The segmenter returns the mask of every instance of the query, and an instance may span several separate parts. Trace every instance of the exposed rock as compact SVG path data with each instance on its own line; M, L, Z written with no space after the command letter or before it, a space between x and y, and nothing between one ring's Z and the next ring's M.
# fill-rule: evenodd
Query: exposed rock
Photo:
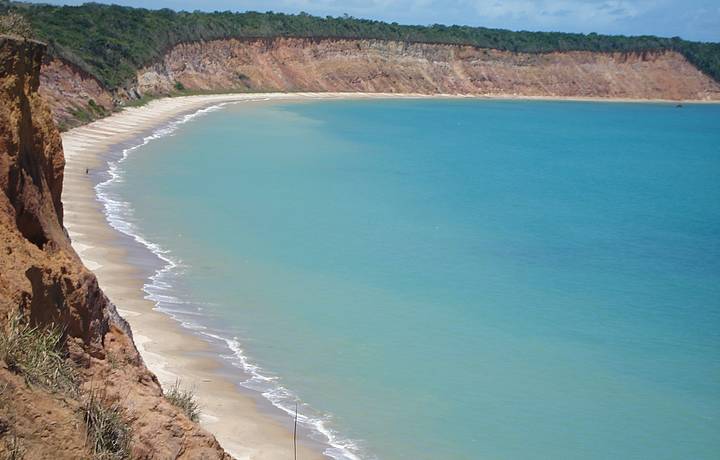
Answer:
M104 116L111 113L118 101L114 101L113 94L107 90L92 76L65 61L58 59L46 59L42 66L40 93L53 110L53 115L57 123L63 128L70 128Z
M413 43L373 40L320 40L289 38L251 40L221 40L178 45L169 51L162 61L139 72L137 85L141 93L164 94L171 93L177 81L188 89L203 90L278 91L351 91L400 93L502 95L654 99L684 99L695 100L720 99L720 85L699 71L677 52L639 53L607 53L573 52L530 54L484 49L471 46Z
M223 459L228 458L215 439L164 399L157 378L146 368L133 343L127 324L120 320L113 306L102 292L94 275L84 267L72 247L64 229L61 197L64 162L61 140L49 109L38 93L41 64L45 46L37 42L0 37L0 331L4 329L9 318L19 314L35 325L42 326L52 323L63 327L70 358L78 368L82 389L101 388L108 401L118 401L124 408L133 433L132 458L149 458ZM27 459L74 459L91 457L87 447L84 422L79 412L82 396L63 395L35 386L29 386L0 360L0 454L3 458L16 438L22 446Z
M576 97L683 100L720 100L720 84L701 72L677 52L609 53L579 52L517 53L459 45L410 43L376 40L280 38L232 39L180 44L172 48L161 61L139 71L135 82L112 93L103 88L97 81L64 62L53 59L43 66L41 91L49 100L56 120L67 128L102 115L90 106L90 100L108 110L143 95L163 95L177 92L177 87L199 91L347 91L406 93Z

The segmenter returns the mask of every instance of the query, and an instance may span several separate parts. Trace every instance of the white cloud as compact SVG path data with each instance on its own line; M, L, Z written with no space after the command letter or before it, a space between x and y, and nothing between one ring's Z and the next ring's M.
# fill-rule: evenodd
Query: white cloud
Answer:
M380 17L386 19L394 18L400 22L439 23L458 22L466 24L485 25L496 27L535 29L559 28L566 29L568 25L574 30L593 28L604 29L617 22L631 20L661 6L671 0L348 0L340 2L333 0L282 0L275 5L280 5L283 10L303 10L318 14L328 14L335 15L346 13L360 17Z
M475 0L469 1L478 17L494 20L506 20L512 23L522 22L539 27L558 26L570 23L580 26L606 26L615 22L635 18L653 9L660 2L648 0L587 0L583 1L571 0Z

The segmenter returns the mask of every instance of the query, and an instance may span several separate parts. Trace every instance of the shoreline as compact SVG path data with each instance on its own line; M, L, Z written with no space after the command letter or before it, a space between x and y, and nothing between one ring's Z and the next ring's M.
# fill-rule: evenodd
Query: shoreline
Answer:
M102 288L121 314L131 325L137 346L148 368L157 375L164 388L181 378L184 387L194 387L202 411L201 424L212 433L229 453L237 458L269 459L274 458L292 458L292 441L291 420L285 413L249 390L244 391L237 382L224 375L222 357L212 343L185 327L169 313L158 310L145 289L149 275L156 269L149 266L140 266L133 245L139 246L140 242L112 227L95 186L105 181L97 175L106 173L111 154L139 144L156 130L182 118L218 104L241 102L294 102L341 99L422 99L439 98L493 100L540 100L590 102L693 103L718 103L718 101L688 101L556 98L516 96L471 96L365 93L232 93L228 94L188 96L156 99L141 107L127 108L108 117L62 134L66 161L63 195L65 223L75 248L86 266L95 272ZM329 458L321 453L330 445L311 440L305 432L299 439L299 456L304 459ZM87 167L92 174L84 173Z
M288 92L284 93L272 92L245 93L239 92L209 92L194 94L172 94L154 98L143 104L118 107L119 112L111 112L110 116L131 109L143 108L152 103L159 101L169 100L214 97L239 97L243 100L250 98L258 98L269 97L275 99L284 99L296 102L304 100L331 99L464 99L510 101L544 101L567 102L616 103L645 104L669 104L676 105L680 104L715 105L720 104L720 98L716 99L654 99L611 97L579 96L553 96L509 94L455 94L437 93L433 94L419 93L375 93L353 92ZM75 127L67 131L67 132L86 126L88 124ZM98 121L104 118L93 120Z
M105 181L98 174L105 175L112 155L139 144L156 130L210 106L231 102L258 102L272 99L299 100L303 97L242 95L194 96L182 99L165 99L154 101L143 107L129 109L62 134L66 163L63 197L65 224L75 249L87 267L95 273L103 290L132 328L136 345L149 369L156 374L165 389L180 379L183 387L193 388L201 408L200 424L213 434L227 451L236 458L261 459L292 458L292 432L289 417L260 396L244 390L228 374L216 346L184 327L169 314L159 311L145 290L149 277L156 269L149 260L141 261L143 250L151 257L156 255L129 236L112 227L95 187ZM321 453L330 446L312 440L301 430L298 442L298 455L307 459L328 459Z

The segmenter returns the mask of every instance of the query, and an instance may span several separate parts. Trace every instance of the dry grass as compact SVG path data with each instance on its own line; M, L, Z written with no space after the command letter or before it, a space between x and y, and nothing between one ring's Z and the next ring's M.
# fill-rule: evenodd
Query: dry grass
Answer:
M23 16L14 12L10 12L4 15L0 15L0 34L11 35L9 36L24 38L28 39L33 38L34 33L30 24Z
M12 436L6 441L6 445L5 460L20 460L24 458L25 451L22 446L19 440L16 436Z
M125 419L123 408L116 402L108 402L104 396L100 395L92 389L88 395L86 403L82 406L83 416L86 426L88 441L95 458L99 460L118 460L130 458L130 444L132 436L131 429Z
M183 389L179 380L178 379L165 393L165 397L169 402L182 410L188 417L191 421L196 422L199 420L199 413L200 415L199 405L196 400L193 389Z
M23 376L28 385L38 385L51 392L57 392L85 402L81 407L81 413L86 427L88 444L96 460L119 460L129 458L130 452L131 430L124 418L124 412L120 404L108 402L104 396L100 397L93 389L86 393L79 391L78 376L72 363L67 359L64 344L64 335L58 327L41 328L30 325L20 316L10 318L0 337L0 360L5 361L9 370ZM17 440L12 440L13 444L8 443L6 451L9 459L21 459L24 451ZM0 395L4 396L6 388L0 386Z
M5 361L10 370L23 376L28 384L42 386L51 391L56 391L68 394L77 394L77 378L74 367L66 358L64 350L64 335L60 329L55 327L42 328L31 326L21 317L17 316L9 319L7 326L0 336L0 360Z

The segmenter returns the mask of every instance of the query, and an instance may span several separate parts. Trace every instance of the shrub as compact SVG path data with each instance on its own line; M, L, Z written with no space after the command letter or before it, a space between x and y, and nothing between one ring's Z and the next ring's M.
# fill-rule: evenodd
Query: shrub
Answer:
M165 397L169 402L182 410L188 417L191 421L198 422L200 413L199 406L195 398L194 391L191 389L182 389L179 379L165 393Z
M184 85L180 82L176 82L174 86L177 91L184 91L185 89Z
M130 454L131 429L124 418L124 410L117 402L109 403L92 389L85 404L82 406L83 416L86 426L88 441L96 459L105 460L117 460L129 458Z
M73 117L81 122L86 123L93 121L94 117L90 109L77 106L72 106L67 109Z
M89 110L93 112L97 115L101 117L107 116L107 112L104 106L97 104L93 99L89 99L88 102L88 106Z
M52 391L75 394L77 390L77 378L74 366L67 359L64 349L64 334L60 329L54 326L43 328L30 326L20 315L10 318L3 334L0 335L0 357L7 365L10 370L23 376L28 384L34 384L42 386Z

